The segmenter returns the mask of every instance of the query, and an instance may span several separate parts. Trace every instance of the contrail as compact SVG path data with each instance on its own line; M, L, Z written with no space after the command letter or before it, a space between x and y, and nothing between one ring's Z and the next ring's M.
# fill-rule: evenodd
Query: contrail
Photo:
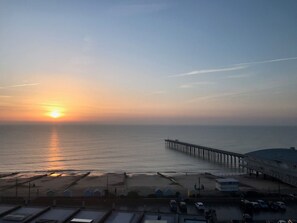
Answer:
M246 66L239 65L237 66L238 65L231 67L219 68L213 69L209 69L197 70L185 73L173 75L168 76L171 77L181 77L194 75L199 74L211 73L220 72L232 71L236 70L240 70L246 68Z
M213 68L200 70L196 70L185 73L178 74L172 75L167 76L169 77L182 77L195 75L200 74L213 73L222 72L239 70L247 68L250 66L259 64L263 64L270 63L286 61L293 60L297 60L297 57L291 57L287 58L281 58L268 60L260 61L248 62L244 63L234 64L228 67L217 68Z
M282 58L269 60L259 61L252 62L242 63L236 64L233 66L247 66L259 64L271 63L284 61L295 60L297 59L297 57L290 57L288 58Z
M5 86L0 86L0 89L4 89L13 88L21 87L32 86L38 85L41 83L31 83L27 84L21 84L17 85Z

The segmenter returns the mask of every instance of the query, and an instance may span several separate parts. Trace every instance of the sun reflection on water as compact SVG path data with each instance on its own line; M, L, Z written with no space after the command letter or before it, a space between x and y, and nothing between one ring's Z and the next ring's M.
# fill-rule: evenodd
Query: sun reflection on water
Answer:
M61 161L62 157L61 151L60 142L58 131L56 127L54 126L53 125L51 132L49 147L48 162L49 166L48 167L49 170L59 170L64 169L64 163Z

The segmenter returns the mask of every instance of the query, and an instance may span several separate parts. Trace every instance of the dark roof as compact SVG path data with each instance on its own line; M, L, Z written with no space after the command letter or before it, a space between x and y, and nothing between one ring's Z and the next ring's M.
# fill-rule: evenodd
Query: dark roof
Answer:
M270 160L277 161L286 163L290 163L297 164L297 150L293 149L281 148L275 148L271 149L266 149L250 152L244 155L246 155L252 157L259 158L257 159Z
M239 182L239 181L233 178L220 178L215 180L220 183L226 183L230 182L235 183Z

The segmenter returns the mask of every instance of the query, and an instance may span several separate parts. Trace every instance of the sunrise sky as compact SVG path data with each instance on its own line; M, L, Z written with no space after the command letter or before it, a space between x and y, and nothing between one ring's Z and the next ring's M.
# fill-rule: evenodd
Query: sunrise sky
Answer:
M248 1L239 0L213 1L204 0L191 1L151 0L143 1L51 0L0 0L0 122L82 122L124 124L179 124L246 125L297 125L297 1L284 0Z

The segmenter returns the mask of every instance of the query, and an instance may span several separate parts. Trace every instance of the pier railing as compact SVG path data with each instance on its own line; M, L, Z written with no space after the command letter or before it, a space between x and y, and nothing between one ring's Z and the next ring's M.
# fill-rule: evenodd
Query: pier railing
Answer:
M243 171L244 166L243 164L245 155L238 153L217 149L212 148L198 145L188 143L177 140L166 139L165 144L166 148L174 149L175 150L188 154L192 156L198 157L208 161L227 166L231 168L235 168L242 169Z

